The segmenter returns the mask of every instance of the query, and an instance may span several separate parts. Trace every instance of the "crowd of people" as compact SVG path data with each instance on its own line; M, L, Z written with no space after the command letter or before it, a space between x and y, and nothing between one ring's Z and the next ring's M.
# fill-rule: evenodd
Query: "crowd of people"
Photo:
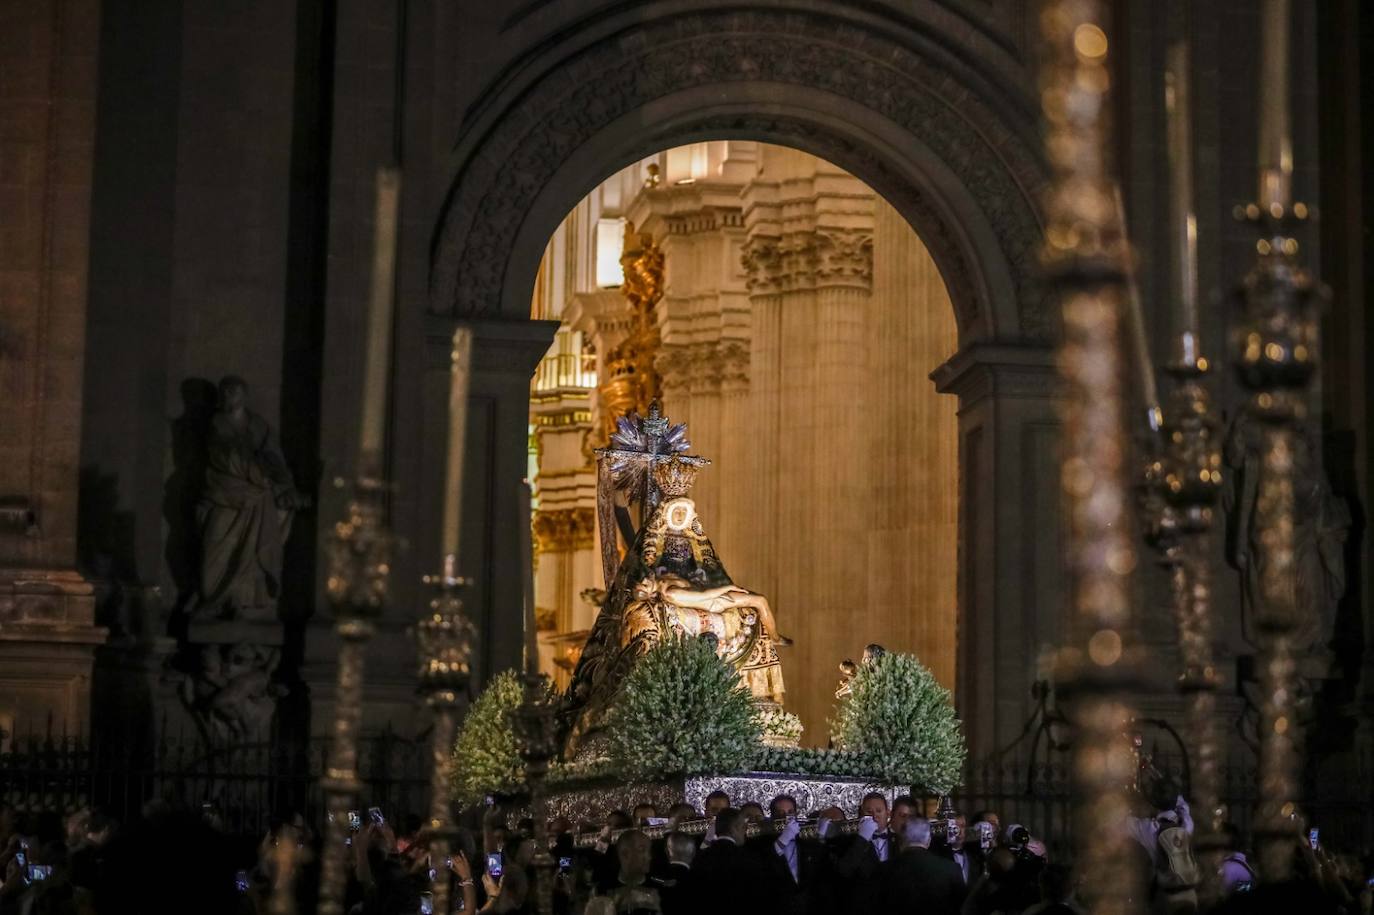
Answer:
M869 794L856 812L833 807L803 812L791 796L734 806L725 794L716 791L699 811L682 802L663 812L649 804L612 812L600 824L552 820L548 830L554 911L571 915L883 913L937 915L1078 915L1087 911L1072 872L1024 824L1002 823L995 811L981 811L967 819L946 809L934 813L917 798ZM300 817L277 823L248 847L224 833L211 806L189 811L155 803L125 826L97 812L20 814L0 804L0 915L178 911L265 915L270 911L315 911L322 843L331 840L329 829L313 829ZM527 913L536 911L535 837L531 820L512 825L500 807L491 807L439 857L417 817L393 824L380 808L350 812L345 838L349 875L346 910L357 915L433 915L435 881L447 881L453 913ZM1240 846L1239 832L1228 826L1219 870L1211 886L1217 912L1291 910L1371 915L1371 860L1329 854L1311 833L1295 850L1298 880L1270 887ZM1180 796L1128 819L1121 826L1140 868L1138 911L1171 915L1199 912L1203 880L1191 842L1193 823L1187 803Z

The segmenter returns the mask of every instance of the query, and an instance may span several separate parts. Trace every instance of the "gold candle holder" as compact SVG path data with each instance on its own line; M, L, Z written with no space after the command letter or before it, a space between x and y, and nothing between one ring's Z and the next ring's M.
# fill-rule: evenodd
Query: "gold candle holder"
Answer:
M418 669L419 690L433 713L431 806L428 822L431 864L437 875L432 888L435 912L449 912L450 875L444 864L456 836L450 810L453 753L458 707L467 689L470 677L470 661L476 630L463 612L461 592L470 582L457 576L455 557L451 554L445 557L443 572L437 576L426 576L425 581L433 590L428 616L417 625Z
M533 820L535 851L531 866L535 874L534 883L536 910L541 915L553 915L553 885L556 862L550 852L548 836L548 813L546 781L550 763L559 754L555 722L556 702L547 676L530 669L522 677L524 688L522 704L515 713L515 723L521 756L525 764L531 816Z
M1121 332L1126 302L1126 247L1117 223L1113 191L1106 167L1109 44L1105 28L1106 4L1100 0L1052 0L1040 15L1043 41L1040 90L1045 126L1045 150L1053 172L1046 200L1046 243L1043 258L1061 302L1065 335L1057 358L1064 387L1063 483L1069 517L1068 559L1072 578L1070 597L1074 637L1058 660L1076 728L1073 751L1079 865L1095 915L1126 915L1143 898L1124 843L1130 841L1119 827L1129 811L1127 796L1135 772L1127 730L1133 714L1128 702L1134 657L1125 642L1130 619L1130 577L1136 563L1128 526Z
M1214 509L1222 485L1220 424L1203 381L1210 362L1198 352L1186 352L1179 361L1165 367L1175 384L1168 401L1162 433L1164 445L1159 482L1163 499L1176 518L1175 556L1173 562L1175 614L1182 671L1178 686L1187 699L1188 731L1193 740L1191 799L1196 812L1197 844L1204 874L1199 896L1205 900L1215 899L1219 889L1216 879L1221 853L1220 758L1222 754L1216 719L1216 697L1220 682L1213 652L1213 620L1210 558Z
M1259 227L1256 263L1238 291L1245 313L1234 332L1237 369L1250 394L1247 408L1262 430L1261 459L1255 515L1259 536L1260 599L1255 618L1259 644L1260 722L1259 803L1254 827L1261 865L1267 880L1290 878L1299 825L1302 729L1297 706L1298 683L1294 639L1298 623L1294 532L1295 454L1306 413L1307 387L1317 367L1319 326L1316 311L1318 286L1297 261L1299 246L1292 230L1309 216L1304 203L1288 205L1275 201L1265 208L1253 203L1238 209L1238 215Z
M349 837L347 815L361 789L357 772L357 743L361 720L366 647L375 632L375 622L386 604L393 539L384 521L386 484L375 476L363 474L354 482L344 520L336 524L328 553L327 594L334 613L336 634L340 640L331 753L322 786L329 815L321 869L319 915L343 915L347 882L346 841Z

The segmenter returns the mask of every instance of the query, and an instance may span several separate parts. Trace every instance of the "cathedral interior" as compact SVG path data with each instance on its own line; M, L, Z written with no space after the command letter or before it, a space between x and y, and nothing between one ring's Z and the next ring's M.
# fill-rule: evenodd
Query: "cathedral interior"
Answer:
M1066 440L1065 323L1042 266L1055 165L1042 144L1039 5L1031 0L534 0L522 3L331 0L0 0L0 755L33 734L126 744L311 741L329 735L339 702L336 543L354 477L385 480L380 504L397 544L367 650L360 732L422 739L431 717L415 690L416 625L431 607L427 581L452 554L474 628L470 689L523 662L531 590L540 668L566 688L608 588L596 458L628 411L686 424L692 454L706 458L692 491L697 518L736 585L767 597L803 745L824 746L840 665L873 643L916 654L952 692L973 761L1021 759L1054 709L1053 651L1073 635L1075 474ZM1180 383L1164 370L1186 344L1209 354L1224 478L1210 536L1196 549L1213 585L1216 718L1230 762L1253 767L1262 711L1262 451L1236 372L1237 291L1257 253L1243 205L1255 197L1258 124L1281 95L1293 194L1316 214L1294 231L1294 249L1325 290L1318 373L1303 393L1293 534L1300 624L1294 632L1309 774L1374 772L1374 601L1370 597L1371 269L1374 265L1374 13L1356 0L1293 4L1285 81L1267 89L1260 76L1261 3L1111 0L1109 152L1138 317L1123 333L1121 474L1135 494L1152 446L1151 411ZM1127 636L1149 659L1130 691L1135 709L1176 735L1187 717L1170 564L1157 558L1133 494L1129 522L1110 532L1130 545ZM1180 302L1174 210L1178 149L1186 150L1196 298ZM451 409L455 331L471 342L461 410ZM1188 81L1191 106L1180 145L1165 73Z

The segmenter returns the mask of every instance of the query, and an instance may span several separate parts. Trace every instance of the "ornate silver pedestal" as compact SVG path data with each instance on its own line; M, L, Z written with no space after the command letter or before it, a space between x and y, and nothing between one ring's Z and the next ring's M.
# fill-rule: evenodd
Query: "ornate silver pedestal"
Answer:
M726 776L703 775L655 782L626 783L607 779L561 784L550 789L547 799L549 817L566 816L575 826L582 821L601 822L609 811L617 809L630 810L636 803L651 803L662 810L683 800L700 812L704 809L706 797L715 790L725 791L734 806L753 801L766 808L770 800L781 793L795 797L799 812L808 813L833 805L841 807L851 817L867 793L878 791L891 801L907 787L882 784L871 780L798 775L786 773L753 772Z

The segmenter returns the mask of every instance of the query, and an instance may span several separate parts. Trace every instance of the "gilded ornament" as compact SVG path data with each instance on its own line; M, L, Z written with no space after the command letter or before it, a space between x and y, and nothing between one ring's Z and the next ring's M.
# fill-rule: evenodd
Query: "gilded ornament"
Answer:
M532 519L532 530L534 547L536 554L570 552L592 548L595 535L595 511L589 507L576 507L567 509L540 509L535 512Z
M667 634L714 637L719 655L733 665L756 699L781 705L785 690L776 646L787 643L779 637L771 607L765 597L738 586L730 579L704 530L689 491L705 459L686 455L685 426L668 423L653 404L648 417L621 417L612 448L599 451L601 486L599 509L608 592L580 658L560 711L560 727L568 756L575 753L591 733L598 730L624 679L636 661ZM611 496L619 488L631 504L640 506L644 523L636 530ZM628 545L623 561L617 556L618 527Z

